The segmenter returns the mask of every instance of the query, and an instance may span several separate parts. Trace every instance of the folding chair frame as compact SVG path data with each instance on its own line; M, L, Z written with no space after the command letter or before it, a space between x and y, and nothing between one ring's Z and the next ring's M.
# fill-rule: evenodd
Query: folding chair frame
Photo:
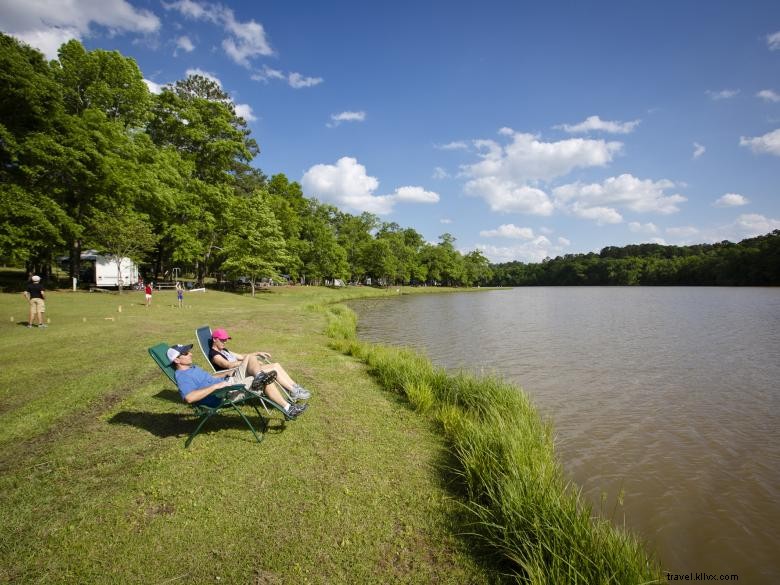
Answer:
M193 403L189 405L200 419L194 431L189 436L185 443L186 449L210 418L224 410L229 409L236 411L249 428L258 443L262 442L263 434L268 429L268 424L253 401L255 398L264 408L266 413L270 415L267 405L278 410L284 415L284 410L268 398L258 393L246 390L244 384L236 384L216 391L211 394L220 400L219 404L213 407L202 404ZM166 353L170 345L161 343L147 349L149 354L167 377L178 387L174 374L175 370L168 361ZM252 406L261 421L261 431L260 436L239 406L245 404ZM227 396L233 391L240 391L245 395L241 398L232 400Z

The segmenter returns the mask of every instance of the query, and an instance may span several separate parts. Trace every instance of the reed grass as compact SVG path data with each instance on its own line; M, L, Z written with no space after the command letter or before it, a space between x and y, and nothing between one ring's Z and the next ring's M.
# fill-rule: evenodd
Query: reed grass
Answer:
M332 347L365 362L382 387L403 396L419 411L434 420L442 431L454 461L450 473L462 491L466 517L464 530L480 543L483 552L491 556L502 571L518 582L534 584L633 584L662 582L660 567L636 537L595 513L576 487L567 482L555 452L551 426L543 421L523 390L497 377L477 377L468 373L448 374L420 355L406 349L357 341L354 314L344 306L329 306L327 331Z

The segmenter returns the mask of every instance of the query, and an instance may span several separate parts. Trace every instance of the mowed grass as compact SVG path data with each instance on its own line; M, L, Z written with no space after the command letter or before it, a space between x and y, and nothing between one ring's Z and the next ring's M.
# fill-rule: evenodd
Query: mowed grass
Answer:
M342 291L295 287L251 297L211 291L185 294L185 309L175 309L175 292L155 293L152 308L143 307L143 293L105 294L61 291L47 294L48 329L26 329L27 305L21 294L0 294L0 583L486 583L501 578L483 555L473 555L470 540L462 535L466 513L459 490L449 482L452 454L436 423L414 411L404 396L383 390L362 361L328 347L326 313L316 309L355 295L389 295L397 292L365 289ZM276 419L260 445L235 414L211 420L186 451L183 443L196 422L172 386L147 355L147 347L159 342L194 343L194 329L203 324L228 328L235 351L269 350L301 384L314 391L309 410L298 420L283 425Z

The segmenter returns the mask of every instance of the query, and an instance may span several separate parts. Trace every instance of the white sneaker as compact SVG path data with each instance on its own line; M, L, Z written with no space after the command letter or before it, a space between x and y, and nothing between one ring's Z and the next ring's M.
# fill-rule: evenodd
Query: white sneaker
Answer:
M296 385L289 391L290 397L296 400L306 400L311 397L311 393L300 385Z

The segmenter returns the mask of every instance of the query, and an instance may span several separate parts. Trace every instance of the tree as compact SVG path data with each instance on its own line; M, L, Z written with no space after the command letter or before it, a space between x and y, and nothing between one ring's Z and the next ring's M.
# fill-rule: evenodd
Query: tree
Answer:
M232 226L225 236L223 244L223 253L227 258L221 266L225 271L234 276L246 276L250 277L252 295L255 296L255 283L262 277L274 278L278 276L278 269L289 260L285 243L280 225L261 193L259 192L248 198L238 198L234 199L227 214L227 219Z
M88 241L92 243L98 251L108 257L117 266L118 288L121 295L123 287L121 275L121 263L124 258L128 258L137 263L141 262L144 258L156 245L158 238L151 230L148 218L130 209L116 209L111 212L95 211L89 221L89 232Z

